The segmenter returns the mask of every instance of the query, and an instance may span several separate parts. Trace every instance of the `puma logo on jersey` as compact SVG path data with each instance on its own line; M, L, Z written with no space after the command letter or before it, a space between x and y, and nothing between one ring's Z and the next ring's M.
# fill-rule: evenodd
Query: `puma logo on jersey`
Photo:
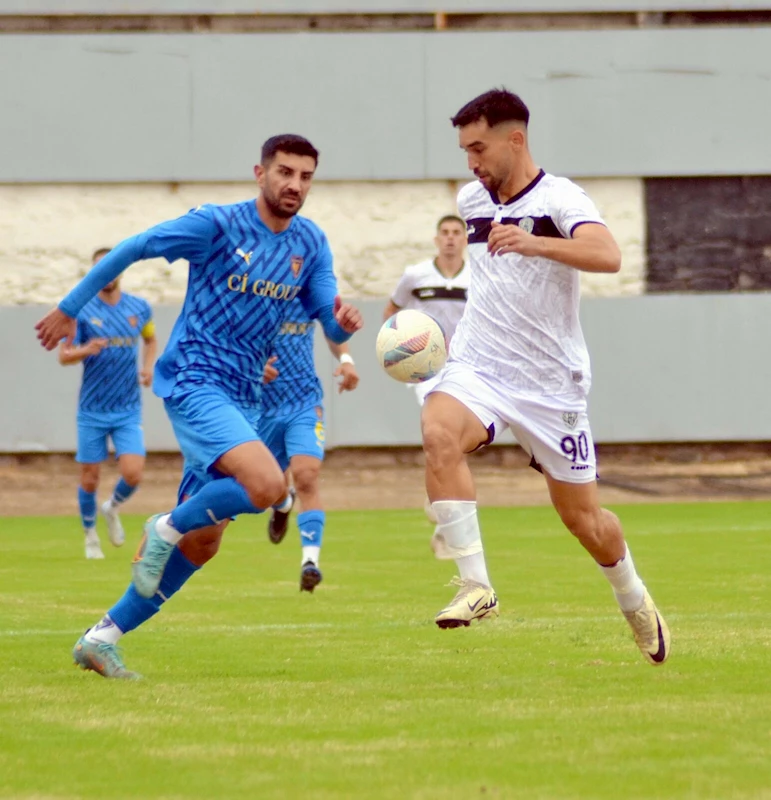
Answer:
M250 265L253 251L245 252L241 249L239 247L236 251L236 255L241 256L249 267Z

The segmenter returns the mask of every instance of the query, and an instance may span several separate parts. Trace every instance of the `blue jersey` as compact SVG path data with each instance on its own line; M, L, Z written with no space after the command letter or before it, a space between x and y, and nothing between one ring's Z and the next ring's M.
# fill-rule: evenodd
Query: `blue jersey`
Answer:
M315 371L314 352L314 340L315 324L299 301L296 300L289 304L286 316L273 345L273 355L278 356L275 366L279 373L276 379L263 387L262 406L265 413L272 416L291 413L312 406L321 404L323 393L321 383Z
M166 347L156 366L153 387L156 394L167 399L177 390L213 384L239 406L258 408L264 367L291 300L299 298L311 318L320 318L330 339L344 341L350 336L334 321L333 306L337 290L330 249L324 234L311 220L295 215L286 230L275 234L261 221L254 199L235 204L202 206L175 220L165 222L118 244L58 305L65 314L74 316L93 292L135 261L162 256L170 262L183 258L189 261L189 277L185 300Z
M140 408L141 400L137 359L140 334L151 330L147 327L152 318L151 308L146 300L123 292L117 305L111 305L96 297L87 303L77 317L76 344L83 344L94 338L107 338L108 344L99 354L86 357L83 362L84 369L79 401L79 411L102 413L126 412Z

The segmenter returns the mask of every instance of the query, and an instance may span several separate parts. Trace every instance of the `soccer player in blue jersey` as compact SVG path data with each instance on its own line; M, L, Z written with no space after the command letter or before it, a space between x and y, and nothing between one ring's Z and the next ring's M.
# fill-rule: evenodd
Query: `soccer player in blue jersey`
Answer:
M295 491L303 509L296 517L302 548L300 590L312 592L322 579L319 563L325 520L319 489L319 476L324 453L325 430L322 386L315 369L314 356L314 340L315 324L299 301L291 302L286 318L275 341L273 355L266 365L264 376L266 384L262 394L261 436L285 472L290 465L294 488L290 490L290 498L294 501ZM347 345L328 341L330 350L340 363L335 375L340 378L339 391L352 391L358 384L359 378ZM274 508L268 527L269 539L278 545L287 532L290 508Z
M157 347L150 304L142 298L121 292L117 277L88 302L77 317L77 331L73 344L60 344L59 361L62 366L83 363L83 377L80 391L77 420L78 442L76 460L82 465L78 493L79 506L85 537L85 555L87 559L104 559L96 527L96 496L101 464L108 456L107 439L112 439L121 476L110 498L100 507L107 524L110 543L119 548L124 542L125 536L117 510L135 491L141 480L145 457L145 452L141 421L141 402L140 385L150 386ZM93 266L110 251L103 247L92 255ZM144 341L141 367L138 365L138 340Z
M326 235L311 221L297 215L311 187L319 152L305 138L287 133L265 141L255 175L261 191L257 199L225 206L207 205L121 242L35 327L42 345L50 350L63 338L74 339L77 315L89 299L135 261L161 256L171 262L184 257L189 263L188 289L182 310L155 370L153 389L163 400L186 463L179 503L171 513L153 515L144 526L145 537L133 565L133 583L107 616L76 643L75 660L82 666L109 677L137 677L125 669L114 645L120 636L148 619L194 573L216 545L228 520L242 513L256 513L288 499L283 471L259 436L260 400L263 370L291 300L299 298L311 318L320 320L326 337L341 344L362 325L360 311L339 299ZM185 548L186 533L207 529L212 544L199 534L196 547Z

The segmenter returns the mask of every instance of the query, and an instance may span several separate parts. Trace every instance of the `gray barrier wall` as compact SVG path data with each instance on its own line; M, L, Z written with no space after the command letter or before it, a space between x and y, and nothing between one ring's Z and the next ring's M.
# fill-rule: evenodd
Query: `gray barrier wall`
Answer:
M433 13L437 11L452 13L484 13L488 12L511 13L548 13L615 12L619 11L746 10L769 8L767 0L540 0L419 0L0 0L0 14L194 14L263 13L286 14L347 13Z
M536 159L552 172L576 176L663 176L771 173L767 132L771 124L771 27L657 30L457 33L186 35L25 35L0 37L0 73L15 77L0 84L0 182L248 180L262 140L280 131L298 131L310 137L323 152L318 177L329 180L453 179L470 177L449 118L463 103L490 87L503 84L521 93L532 109L531 144Z
M583 327L592 355L594 382L589 410L597 442L754 441L771 439L771 366L766 347L771 338L771 293L740 295L680 295L585 299L582 308ZM46 353L37 344L32 326L46 309L38 307L0 308L0 367L7 378L5 391L0 394L0 452L73 451L75 446L75 413L80 367L60 367L54 354ZM358 391L338 396L333 385L334 363L322 341L317 341L317 366L325 385L329 447L419 444L419 411L412 391L388 378L376 363L373 349L384 303L372 301L362 303L366 327L350 343L362 379ZM177 449L160 401L148 392L146 396L145 430L149 449L159 451ZM165 342L178 309L160 306L156 311L159 338Z

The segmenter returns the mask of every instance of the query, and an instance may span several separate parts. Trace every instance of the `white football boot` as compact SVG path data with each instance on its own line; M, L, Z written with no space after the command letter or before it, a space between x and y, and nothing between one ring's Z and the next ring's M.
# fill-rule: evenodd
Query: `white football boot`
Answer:
M459 586L459 590L449 605L440 611L435 618L436 624L441 628L453 628L463 626L469 626L470 622L475 619L493 618L499 616L499 603L493 588L469 579L464 580L456 577L451 580L450 585Z

